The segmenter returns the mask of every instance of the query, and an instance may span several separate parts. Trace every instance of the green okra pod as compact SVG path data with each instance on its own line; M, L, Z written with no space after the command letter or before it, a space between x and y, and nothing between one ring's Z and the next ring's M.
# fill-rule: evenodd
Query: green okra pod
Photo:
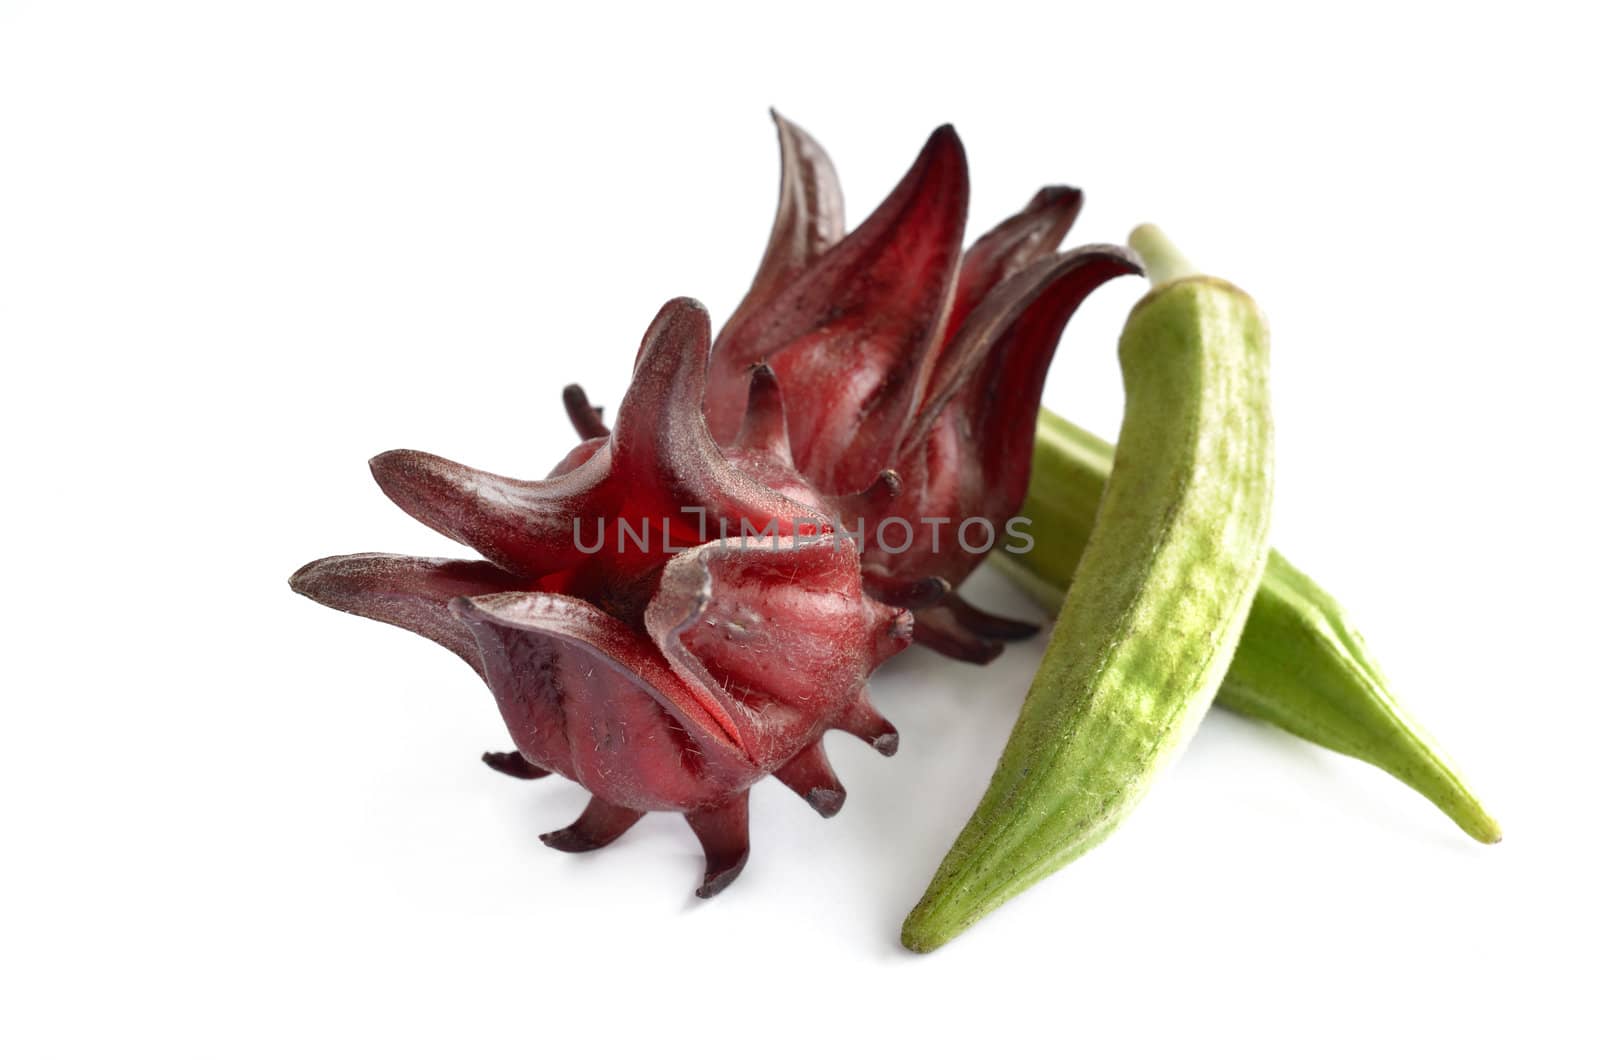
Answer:
M1272 552L1236 652L1218 694L1218 705L1270 722L1298 736L1382 768L1430 800L1472 838L1489 844L1500 840L1501 829L1422 729L1406 715L1343 609L1329 593L1276 552ZM1088 539L1112 463L1113 447L1104 440L1044 409L1040 415L1029 494L1022 513L1039 545L1024 555L995 554L992 561L1051 612L1059 609Z
M1267 560L1272 473L1272 435L1267 376L1268 340L1265 324L1249 296L1221 280L1193 275L1157 231L1144 227L1129 240L1145 259L1156 287L1131 311L1118 346L1127 399L1114 465L1054 632L988 790L903 927L902 943L919 952L938 947L1004 902L1102 841L1137 803L1160 768L1186 743L1216 692L1237 643Z

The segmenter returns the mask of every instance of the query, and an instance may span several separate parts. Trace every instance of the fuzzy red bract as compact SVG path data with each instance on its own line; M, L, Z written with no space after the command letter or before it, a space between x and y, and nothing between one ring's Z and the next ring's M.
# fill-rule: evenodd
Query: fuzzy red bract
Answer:
M686 298L665 305L645 336L612 430L576 386L563 399L582 440L544 480L509 479L416 451L389 451L371 461L380 488L413 517L483 556L481 562L370 554L319 559L294 574L292 587L326 605L406 628L446 646L475 669L493 691L517 751L484 755L494 769L531 780L555 771L583 785L593 798L576 823L541 838L560 850L589 850L612 841L647 811L683 812L706 851L705 897L736 877L748 853L748 788L771 773L829 817L845 798L820 744L827 729L844 729L892 755L898 736L866 699L866 680L878 664L916 639L954 656L984 661L1032 626L979 612L952 591L982 560L982 548L962 547L957 528L973 518L1001 527L1022 505L1043 377L1061 330L1081 300L1104 280L1138 270L1128 252L1108 246L1053 253L1081 204L1074 190L1046 188L1022 211L961 255L967 196L966 159L952 129L936 130L907 176L877 211L847 236L835 174L823 150L797 127L777 117L783 169L779 211L755 283L713 347L705 308ZM893 522L906 528L887 545L879 531Z

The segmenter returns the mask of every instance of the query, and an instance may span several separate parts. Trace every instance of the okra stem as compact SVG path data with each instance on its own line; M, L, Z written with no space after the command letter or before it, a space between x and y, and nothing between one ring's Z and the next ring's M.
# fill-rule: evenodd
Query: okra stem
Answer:
M1147 276L1153 286L1158 286L1186 276L1196 275L1198 271L1157 226L1145 224L1135 228L1129 236L1129 244L1144 263Z

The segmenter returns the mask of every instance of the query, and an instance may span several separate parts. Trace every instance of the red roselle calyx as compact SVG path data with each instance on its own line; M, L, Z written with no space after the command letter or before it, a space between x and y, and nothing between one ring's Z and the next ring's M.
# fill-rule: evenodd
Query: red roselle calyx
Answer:
M531 779L556 771L586 787L593 799L573 825L541 838L558 850L589 850L611 842L648 810L681 811L706 850L705 897L737 876L748 854L747 789L770 772L830 817L845 799L820 744L826 729L844 729L892 755L898 737L865 697L870 671L912 640L974 662L993 659L1001 641L1033 627L978 611L953 592L998 539L1025 496L1042 381L1062 328L1083 297L1108 278L1138 271L1127 251L1103 245L1055 254L1082 201L1076 190L1051 187L961 255L968 186L963 150L952 128L937 129L902 182L863 224L844 236L839 185L825 153L801 129L777 117L783 167L779 211L755 283L713 346L705 308L686 298L667 303L646 334L612 430L576 386L563 396L582 441L544 480L507 479L421 452L391 451L371 461L380 488L410 515L483 556L479 562L365 554L316 560L293 575L292 587L326 605L413 630L449 648L473 667L493 690L517 751L484 755L496 770Z
M1082 208L1082 193L1067 187L1045 187L1022 209L961 253L968 192L965 154L952 127L936 129L904 178L872 215L845 237L838 180L824 151L801 129L777 117L783 169L778 215L756 280L714 345L706 410L712 434L722 444L734 440L746 402L746 375L753 365L770 366L782 384L794 467L817 495L847 497L829 511L849 526L864 521L863 573L874 596L916 606L916 640L949 655L980 663L995 658L1003 640L1031 634L1035 627L982 613L951 591L973 571L1022 505L1029 478L1034 427L1046 372L1065 323L1087 295L1107 279L1140 271L1131 254L1117 246L1086 246L1061 255L1054 251ZM897 474L896 488L872 488L886 468Z

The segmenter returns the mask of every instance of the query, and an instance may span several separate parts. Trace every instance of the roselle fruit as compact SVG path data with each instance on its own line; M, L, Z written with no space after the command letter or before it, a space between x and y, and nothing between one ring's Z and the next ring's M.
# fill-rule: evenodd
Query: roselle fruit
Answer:
M540 838L555 849L580 852L609 844L648 811L682 812L706 852L702 898L730 884L748 857L748 788L770 773L830 817L846 796L821 747L824 731L842 729L893 755L899 737L865 695L869 673L913 639L957 657L984 662L1032 626L979 611L954 593L1024 500L1043 377L1063 326L1086 295L1109 278L1138 271L1128 251L1104 245L1053 253L1082 204L1076 190L1051 187L961 255L968 188L964 153L952 128L937 129L906 176L877 211L846 237L837 177L820 146L776 114L783 168L778 216L752 288L713 346L707 311L689 298L668 302L647 331L612 429L575 385L562 398L582 441L543 480L508 479L413 450L383 453L370 463L380 488L408 514L484 557L476 561L365 554L315 560L293 575L291 587L325 605L416 631L453 651L476 670L494 694L516 749L483 756L495 770L530 780L558 772L588 789L592 801L574 824Z

